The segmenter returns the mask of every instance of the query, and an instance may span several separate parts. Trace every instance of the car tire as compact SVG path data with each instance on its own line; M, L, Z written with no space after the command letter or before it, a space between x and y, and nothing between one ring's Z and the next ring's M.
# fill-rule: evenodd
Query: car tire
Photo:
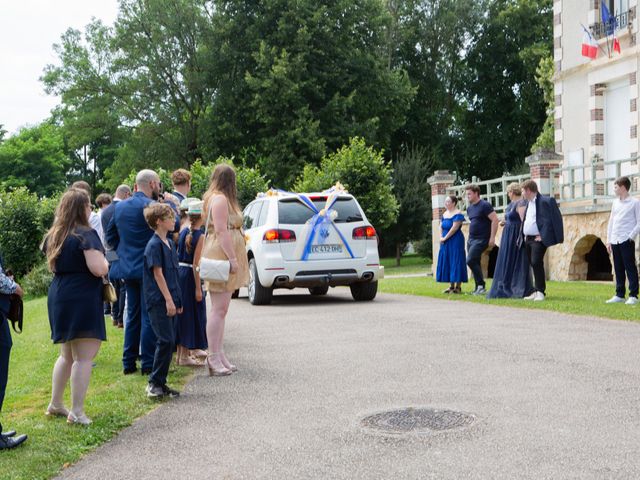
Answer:
M249 300L252 305L267 305L271 303L273 293L273 289L264 287L260 283L258 275L256 262L254 258L249 259L249 265L250 277L248 287L248 296Z
M316 296L320 296L328 294L329 286L319 286L317 287L312 287L308 289L311 295Z
M370 281L372 282L360 283L355 283L350 285L350 288L352 296L355 301L369 301L373 300L376 296L378 287L378 281Z

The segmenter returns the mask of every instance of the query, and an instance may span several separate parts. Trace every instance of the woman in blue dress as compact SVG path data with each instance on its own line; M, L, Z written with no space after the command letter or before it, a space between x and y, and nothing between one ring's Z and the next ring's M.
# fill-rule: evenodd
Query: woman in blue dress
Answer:
M183 312L178 315L178 321L176 325L177 364L183 366L190 366L203 365L198 359L206 357L207 342L206 337L206 308L199 273L196 268L199 264L204 241L204 236L201 228L203 224L202 213L202 201L195 199L190 199L187 214L189 218L188 226L181 230L178 243L179 279L182 295Z
M451 284L443 293L451 294L449 293L457 294L461 293L461 284L468 281L468 277L465 250L465 241L464 236L461 230L461 226L464 220L464 216L456 207L458 199L454 196L448 196L445 200L445 205L446 210L443 214L441 225L440 251L439 251L436 274L436 282L447 282Z
M522 298L530 294L533 290L529 264L522 236L521 229L526 205L521 196L522 192L519 183L512 183L507 188L507 192L510 202L505 211L505 218L502 223L503 231L491 288L487 295L487 299L496 298Z
M102 341L106 341L106 330L103 309L103 278L108 272L108 264L105 258L103 245L96 231L89 226L89 217L92 211L89 197L86 191L72 188L63 195L57 208L54 222L45 239L43 249L46 254L49 268L55 274L48 292L48 313L53 343L60 344L60 354L53 368L51 401L45 413L49 416L66 416L68 423L87 425L91 423L84 410L84 402L92 371L92 363L99 350ZM68 411L63 402L65 388L70 379L72 409Z

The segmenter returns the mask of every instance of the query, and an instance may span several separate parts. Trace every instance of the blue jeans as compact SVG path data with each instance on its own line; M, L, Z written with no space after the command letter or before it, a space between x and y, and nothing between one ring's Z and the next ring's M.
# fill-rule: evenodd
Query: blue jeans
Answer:
M162 304L150 306L148 312L150 323L157 340L156 341L152 372L149 378L149 382L160 386L165 385L172 358L175 341L175 327L177 316L170 317L167 315L166 306Z
M12 346L12 340L9 327L9 322L4 313L0 313L0 410L1 412L8 378L9 361L10 353Z
M142 292L142 280L126 280L127 312L127 321L125 325L123 356L123 365L124 369L130 369L135 367L138 356L140 356L142 369L152 369L156 340L155 335L151 327L145 301Z
M467 242L467 257L466 264L471 269L474 279L476 287L485 286L481 265L481 260L482 254L486 249L488 245L488 239L477 239L469 238Z

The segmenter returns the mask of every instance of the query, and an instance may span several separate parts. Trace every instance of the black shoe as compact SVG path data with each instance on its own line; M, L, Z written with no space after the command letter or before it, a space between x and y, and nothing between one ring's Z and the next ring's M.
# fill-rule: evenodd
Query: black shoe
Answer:
M141 375L145 376L146 375L150 375L152 373L152 369L148 368L141 368Z
M9 430L11 431L3 432L2 431L1 435L7 437L12 437L16 435L16 431L14 430Z
M180 396L180 392L176 391L177 390L172 389L165 384L165 385L161 386L165 396L167 396L171 398L179 397Z
M163 388L150 382L147 386L146 389L147 397L150 398L160 398L164 396L165 394Z
M4 435L0 435L0 450L10 449L14 448L18 446L27 440L27 435L23 434L15 437L9 437Z
M137 371L137 367L135 366L131 367L124 368L123 373L125 375L127 375L135 373Z

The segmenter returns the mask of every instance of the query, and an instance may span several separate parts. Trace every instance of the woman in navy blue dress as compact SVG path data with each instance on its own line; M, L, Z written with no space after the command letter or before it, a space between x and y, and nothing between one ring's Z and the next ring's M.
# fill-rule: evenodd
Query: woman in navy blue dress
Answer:
M106 336L102 294L103 278L108 272L108 265L98 233L89 226L89 216L92 212L89 196L84 190L72 188L63 195L57 208L54 222L45 239L44 248L50 270L55 274L48 293L48 311L52 341L60 345L60 354L53 368L51 401L45 413L51 416L67 416L67 422L87 425L92 422L84 413L84 402L91 375L93 360ZM63 405L63 393L70 378L72 407L70 411Z
M207 342L206 337L206 308L199 273L195 268L199 265L201 253L204 243L202 211L202 202L194 198L188 205L189 226L185 227L180 233L178 244L179 274L179 279L182 295L183 312L178 317L176 336L177 353L176 360L178 365L187 366L203 365L198 361L197 357L206 357Z
M521 197L522 192L519 183L512 183L507 188L507 192L510 202L505 211L505 218L503 222L503 231L491 288L486 298L522 298L530 294L533 289L528 258L522 237L521 228L526 204Z
M461 227L464 220L464 216L456 207L458 199L454 196L448 196L445 200L445 206L446 210L443 215L441 223L441 230L440 249L437 262L436 279L437 282L449 282L451 286L442 293L461 294L461 284L468 281L465 250L465 242Z

